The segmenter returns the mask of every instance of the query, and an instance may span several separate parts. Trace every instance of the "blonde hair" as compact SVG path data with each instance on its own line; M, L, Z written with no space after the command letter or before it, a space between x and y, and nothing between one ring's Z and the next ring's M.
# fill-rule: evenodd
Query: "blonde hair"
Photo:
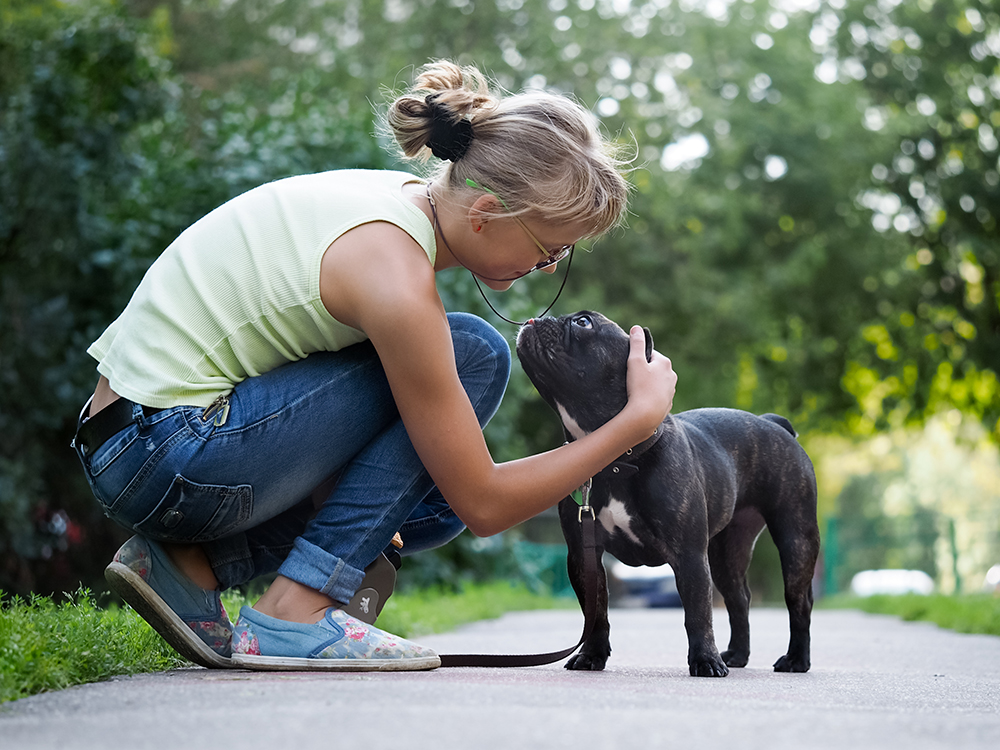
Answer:
M553 223L583 222L589 229L587 236L599 236L623 221L626 212L629 186L622 173L627 162L619 157L619 149L600 135L595 116L567 96L537 90L505 97L492 92L485 76L473 66L462 67L444 60L430 63L419 70L413 88L391 103L385 120L404 157L425 162L432 155L429 143L435 121L444 112L451 123L467 120L474 134L465 151L456 161L444 161L433 171L432 178L447 185L451 191L474 191L466 183L467 178L495 193L504 202L506 215L529 214Z

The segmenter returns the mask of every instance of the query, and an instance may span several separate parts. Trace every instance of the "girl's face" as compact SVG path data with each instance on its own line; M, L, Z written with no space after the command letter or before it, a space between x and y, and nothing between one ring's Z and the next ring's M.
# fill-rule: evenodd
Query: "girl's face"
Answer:
M505 291L519 278L533 271L540 264L546 264L538 271L551 274L557 269L558 262L550 262L555 258L566 257L569 248L588 231L582 222L560 225L545 224L529 218L500 217L484 222L477 233L483 238L471 248L470 257L459 260L487 286L496 291Z

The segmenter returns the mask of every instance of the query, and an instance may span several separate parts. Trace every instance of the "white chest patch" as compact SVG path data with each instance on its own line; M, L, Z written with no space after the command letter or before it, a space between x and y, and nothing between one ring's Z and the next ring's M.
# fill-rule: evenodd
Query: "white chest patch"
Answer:
M588 433L581 428L575 420L571 417L563 406L557 402L556 404L558 413L566 429L574 439L580 439Z
M641 543L639 539L631 529L631 520L623 503L611 496L606 506L602 509L598 515L598 520L609 534L613 534L617 528L633 542L637 544Z

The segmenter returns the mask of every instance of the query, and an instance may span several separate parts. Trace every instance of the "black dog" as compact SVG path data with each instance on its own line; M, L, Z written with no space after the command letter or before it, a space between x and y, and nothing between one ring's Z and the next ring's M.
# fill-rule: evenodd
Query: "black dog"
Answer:
M745 667L750 653L748 613L750 593L745 576L758 535L766 524L779 550L791 631L788 652L773 665L777 672L806 672L810 666L811 584L820 543L816 512L816 487L813 467L787 419L771 414L760 417L734 409L697 409L666 417L657 433L595 476L590 501L598 520L598 546L630 566L671 564L684 608L689 644L688 661L691 675L723 677L730 667ZM532 320L519 331L516 349L523 368L545 401L557 411L570 441L596 429L622 410L627 400L626 379L629 337L618 325L598 313L585 311L570 315ZM601 567L598 622L592 635L565 667L580 670L603 670L610 653L606 575ZM577 505L568 497L558 507L569 550L568 568L575 591L583 604L582 560ZM732 628L729 648L720 655L716 647L712 621L713 580L724 598ZM652 338L646 330L646 357L652 356Z

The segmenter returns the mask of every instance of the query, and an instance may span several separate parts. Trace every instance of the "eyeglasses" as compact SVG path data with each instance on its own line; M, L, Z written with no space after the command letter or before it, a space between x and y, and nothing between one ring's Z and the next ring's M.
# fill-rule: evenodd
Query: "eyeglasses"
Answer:
M511 216L521 227L536 245L545 257L545 259L536 264L530 271L541 270L566 258L575 249L575 244L565 245L553 250L547 249L528 228L518 216ZM481 190L495 197L507 211L511 210L503 199L492 190L482 186L467 177L466 184L470 187Z

